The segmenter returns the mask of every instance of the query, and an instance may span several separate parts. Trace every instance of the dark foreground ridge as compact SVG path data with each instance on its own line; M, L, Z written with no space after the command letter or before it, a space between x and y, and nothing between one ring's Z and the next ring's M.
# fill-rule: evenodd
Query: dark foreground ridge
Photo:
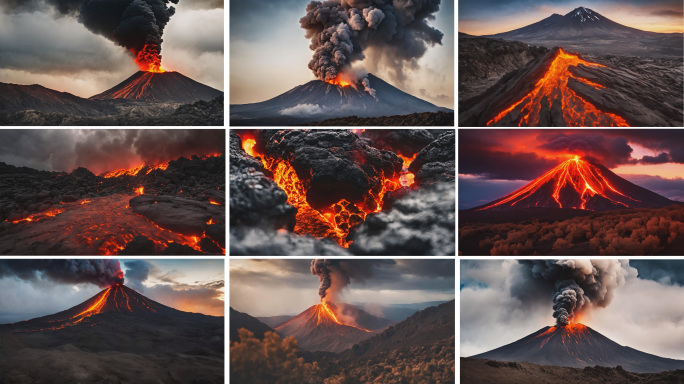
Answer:
M330 119L322 121L303 124L299 125L320 126L454 126L454 112L439 112L431 112L415 113L408 115L399 115L370 118L362 118L354 116Z

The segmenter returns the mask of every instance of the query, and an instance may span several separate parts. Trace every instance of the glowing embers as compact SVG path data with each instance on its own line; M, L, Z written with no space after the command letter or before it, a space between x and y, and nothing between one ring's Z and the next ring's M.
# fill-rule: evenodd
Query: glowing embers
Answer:
M562 111L562 117L566 126L578 127L589 126L614 126L625 127L629 126L622 117L597 109L594 105L583 99L567 85L570 77L595 88L604 88L603 86L589 80L575 76L569 70L569 66L577 66L581 64L590 67L606 67L600 64L589 62L574 54L568 53L559 47L557 54L544 76L538 80L533 90L521 99L502 111L493 118L487 122L487 126L495 124L509 114L514 113L514 121L520 126L539 126L542 108L550 110L554 104L559 105Z
M403 161L402 170L400 180L401 186L410 186L414 184L414 179L415 175L408 171L409 166L416 157L418 152L411 157L406 157L402 155L398 155Z
M11 223L16 224L23 222L33 222L48 218L54 217L64 212L66 208L52 208L42 212L30 215L24 218L17 220L11 221Z
M485 210L500 206L513 207L528 207L553 205L553 207L592 210L587 204L599 198L604 199L614 206L629 208L628 203L638 201L618 191L603 175L599 167L580 159L578 155L564 162L522 188L478 210ZM552 201L546 201L548 192L551 192Z
M136 196L137 195L143 195L144 193L144 188L145 187L141 186L135 189Z
M340 72L335 78L331 80L327 80L328 83L333 85L337 85L343 87L347 87L352 85L352 81L342 74Z

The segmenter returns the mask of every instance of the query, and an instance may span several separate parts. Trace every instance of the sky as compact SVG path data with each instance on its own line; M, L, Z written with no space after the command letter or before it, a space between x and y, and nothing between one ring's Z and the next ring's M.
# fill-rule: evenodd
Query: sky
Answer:
M352 276L350 284L342 290L339 301L352 304L360 304L370 313L382 317L381 309L378 305L419 303L433 301L449 301L455 298L455 267L454 260L399 259L367 260L346 260L357 273ZM318 277L310 273L311 259L263 259L257 260L241 259L230 261L230 305L233 309L256 317L261 316L295 315L320 302Z
M684 300L684 260L650 260L609 260L620 264L618 273L624 278L613 291L614 296L605 308L597 308L583 315L580 322L621 345L663 357L684 359L684 308L681 304ZM460 260L460 319L460 354L465 357L488 351L513 342L545 327L554 325L552 302L553 289L524 292L525 297L515 291L524 275L518 260Z
M468 209L493 201L518 189L574 155L579 155L588 160L594 160L631 182L676 201L684 201L684 129L631 129L627 130L573 129L519 129L499 130L477 129L460 129L458 135L459 209Z
M310 0L252 0L248 1L232 1L230 11L230 104L240 104L258 102L267 100L316 78L308 66L313 53L309 48L310 42L305 36L305 30L300 27L299 19L306 15L306 7ZM450 108L454 108L454 0L441 0L435 20L430 20L429 24L444 33L442 44L430 47L425 55L417 61L416 66L401 73L407 78L402 80L393 75L385 61L375 62L372 57L381 57L367 52L366 59L354 65L381 78L399 89L438 105Z
M188 158L193 155L203 156L212 153L223 153L225 149L225 129L217 129L84 129L2 129L0 133L0 161L15 166L24 166L38 170L70 172L77 167L84 167L97 175L112 170L133 168L142 165L151 165L176 159L183 156Z
M461 0L459 4L458 12L459 18L458 31L474 35L482 35L506 32L526 26L544 19L555 13L564 15L581 6L593 10L615 22L631 27L643 30L663 33L684 32L684 3L680 0Z
M137 291L150 299L179 310L217 316L224 316L225 299L224 276L224 260L181 259L165 260L161 259L149 260L137 260L119 259L119 265L124 274L124 285ZM42 271L28 274L16 274L4 269L0 266L0 324L16 322L56 313L80 304L99 293L103 288L91 282L76 283L54 278ZM37 260L23 260L29 264Z
M86 98L100 93L120 83L139 70L132 57L126 49L101 36L90 31L80 23L75 15L62 15L42 0L23 3L36 6L12 9L6 4L12 4L14 0L0 2L0 82L26 85L39 84L48 88L71 93ZM220 90L224 90L224 12L222 0L180 0L172 17L164 30L162 48L162 65L166 70L179 72L195 80Z

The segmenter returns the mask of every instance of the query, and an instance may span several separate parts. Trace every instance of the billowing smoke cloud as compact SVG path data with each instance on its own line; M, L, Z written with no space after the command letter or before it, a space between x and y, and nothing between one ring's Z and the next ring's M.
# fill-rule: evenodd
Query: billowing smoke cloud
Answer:
M1 130L0 135L0 161L16 166L25 166L41 170L69 172L78 167L84 167L96 174L118 169L135 167L145 164L153 164L177 159L182 156L188 158L193 155L202 156L214 153L223 153L225 148L225 131L221 129L172 129L164 130L108 129L64 130L25 130Z
M62 14L76 15L81 23L91 31L107 38L126 49L134 55L136 61L142 70L159 70L161 66L161 49L163 30L176 10L173 6L169 6L169 2L177 4L179 0L43 0L47 3L53 5L58 12ZM31 8L38 5L41 1L24 1L10 0L9 8Z
M613 298L615 289L624 284L626 278L629 274L628 261L622 260L519 260L520 273L514 280L511 287L511 294L525 302L542 297L548 298L550 293L553 303L553 315L559 327L573 322L577 315L594 308L603 308L609 305Z
M319 289L319 295L322 299L327 298L328 301L333 301L338 294L354 280L356 282L363 282L374 275L374 267L384 264L395 264L394 260L352 260L330 259L317 259L312 260L310 270L313 275L318 275L320 284Z
M423 56L429 46L442 43L443 33L427 24L427 19L434 19L434 13L439 10L440 0L415 0L411 1L399 0L328 0L324 1L311 1L306 8L307 14L300 19L300 26L306 30L306 37L311 39L310 49L314 51L313 57L308 66L320 80L331 81L350 70L351 63L365 58L364 52L369 48L387 58L386 63L398 73L402 73L405 66L415 67L417 59ZM366 77L366 83L362 83L365 89L374 96Z
M601 134L587 133L575 133L571 134L557 133L551 134L542 134L538 138L545 142L538 146L543 149L562 154L577 154L589 159L595 159L603 165L611 168L621 164L627 164L633 162L630 158L633 150L629 144L627 139L623 137L610 137Z
M124 283L124 277L118 260L105 260L101 259L93 260L80 259L76 260L57 259L52 260L25 259L21 260L16 259L12 260L0 260L0 278L14 276L23 280L47 279L64 284L72 284L91 283L103 288Z

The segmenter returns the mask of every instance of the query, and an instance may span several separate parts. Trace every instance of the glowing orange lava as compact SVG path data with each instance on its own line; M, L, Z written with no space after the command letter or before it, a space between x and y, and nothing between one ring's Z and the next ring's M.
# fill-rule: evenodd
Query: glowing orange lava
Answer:
M153 45L146 44L142 50L137 53L135 60L136 64L139 66L140 70L148 72L157 73L162 73L166 72L161 65L161 56L157 47ZM136 55L134 48L130 50Z
M211 199L209 199L209 203L212 205L220 205L218 206L222 205L221 203L215 200Z
M141 186L135 190L136 194L139 195L143 195L144 193L144 188L145 187Z
M66 208L51 208L46 211L30 215L25 218L13 221L10 223L17 224L23 222L32 222L41 220L47 218L56 216L64 212Z
M629 127L628 123L620 116L599 110L595 106L583 99L568 86L568 79L572 78L595 88L606 88L601 85L586 79L575 76L569 70L569 66L577 66L581 64L590 67L606 67L603 65L582 60L579 56L565 51L561 47L544 76L536 83L534 89L518 101L514 103L487 122L487 126L495 124L511 112L516 111L520 116L516 118L519 126L539 126L542 107L550 109L554 102L561 102L562 116L566 126L574 127L597 126L608 126Z
M346 80L342 74L338 74L336 78L331 80L327 80L327 82L333 85L337 85L343 87L351 86L353 82Z
M346 200L342 200L326 208L319 210L312 208L306 200L306 189L293 168L287 161L280 159L268 159L254 149L256 141L246 136L242 138L242 148L251 156L260 158L264 167L272 172L274 181L288 196L287 203L297 208L296 221L294 232L298 234L308 234L318 238L325 237L331 238L344 248L348 248L351 242L346 239L350 232L364 221L369 214L381 212L383 204L383 199L386 193L413 184L414 175L409 172L407 168L417 155L410 158L401 156L404 166L400 177L395 179L383 178L383 184L377 195L369 191L370 200L358 203L353 203Z
M552 183L553 197L559 208L588 209L586 205L590 198L597 195L609 200L613 203L621 205L628 208L628 205L616 199L639 201L623 194L613 187L601 173L599 168L575 155L570 159L564 162L522 188L489 205L478 209L483 210L492 208L508 203L513 206L532 195L548 183ZM571 204L561 202L561 193L567 194L567 191L574 190L578 198Z

